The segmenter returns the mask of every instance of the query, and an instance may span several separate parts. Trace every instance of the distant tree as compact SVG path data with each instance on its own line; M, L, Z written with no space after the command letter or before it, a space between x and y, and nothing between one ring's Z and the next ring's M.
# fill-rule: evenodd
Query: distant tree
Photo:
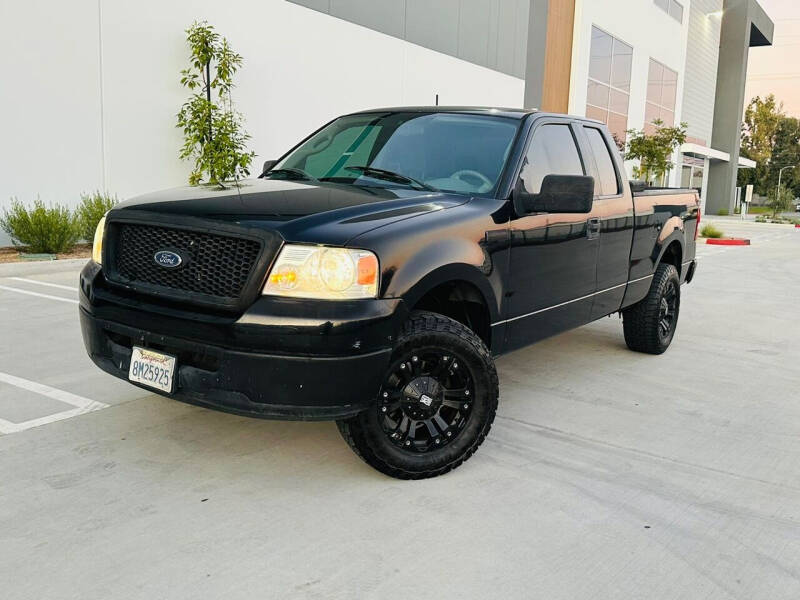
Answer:
M657 119L652 122L655 127L655 133L647 134L644 130L628 129L627 150L625 154L625 160L639 160L639 166L634 168L634 177L652 184L661 182L673 167L672 154L678 147L686 141L687 123L682 123L677 127L665 127L663 121Z
M778 185L779 173L782 168L788 166L796 166L796 169L784 169L781 178L781 184L786 186L794 196L800 196L800 175L798 171L800 167L800 120L792 117L781 117L775 136L772 157L768 165L763 182L767 189L774 189Z
M788 211L791 207L794 199L794 193L785 186L781 184L780 189L776 188L769 191L767 205L772 211L772 216L776 217L779 213Z
M742 152L746 157L759 163L766 163L771 158L777 130L781 119L784 115L783 104L777 102L774 95L770 94L764 99L758 96L751 100L745 112L744 125L742 132Z
M203 21L194 23L186 31L188 44L191 51L189 68L182 70L181 84L194 93L177 114L177 126L183 130L184 142L179 155L181 159L194 160L194 166L188 182L194 186L205 179L224 188L224 182L248 175L254 153L246 151L246 145L250 137L244 130L242 115L234 110L230 93L234 86L233 77L242 63L242 57L233 51L225 38L216 33L212 26Z
M741 137L741 156L755 161L757 165L755 169L739 169L738 186L754 185L756 193L766 196L771 186L773 166L777 164L773 157L776 147L777 138L783 122L786 117L783 110L783 104L778 102L772 93L764 98L756 97L751 100L745 112L744 122ZM777 185L777 171L773 177Z

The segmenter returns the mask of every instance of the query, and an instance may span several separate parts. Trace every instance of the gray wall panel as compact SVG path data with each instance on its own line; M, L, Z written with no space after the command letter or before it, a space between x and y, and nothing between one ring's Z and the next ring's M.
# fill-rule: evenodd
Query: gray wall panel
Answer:
M503 32L503 34L513 36L514 58L514 62L511 73L521 78L525 79L526 61L528 49L527 43L528 39L530 8L532 0L516 0L515 15L515 26L513 30ZM542 29L542 41L546 36L546 18L543 18L544 26Z
M521 78L525 75L529 7L531 0L288 0L292 2L371 29L495 70Z
M410 42L454 56L458 56L458 29L460 5L460 0L438 0L434 3L427 0L405 0L407 18L406 39Z
M293 2L318 11L320 12L329 13L330 9L331 0L288 0Z
M371 0L367 1L361 0L330 0L329 14L336 17L343 19L398 38L403 38L405 31L405 2L395 0Z
M492 7L497 4L497 0L461 0L459 19L458 40L458 57L480 65L488 65L488 48L491 29L490 17L492 13Z
M710 145L712 136L719 51L721 19L707 15L723 9L723 0L692 0L689 16L689 36L687 50L686 71L684 77L683 104L681 119L688 123L688 136L703 140Z

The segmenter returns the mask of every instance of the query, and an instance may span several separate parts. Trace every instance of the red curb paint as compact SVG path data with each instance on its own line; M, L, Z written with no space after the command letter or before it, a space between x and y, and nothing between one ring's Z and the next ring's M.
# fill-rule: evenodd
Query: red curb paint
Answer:
M706 241L707 244L712 245L737 246L749 246L751 242L749 239L741 238L708 238Z

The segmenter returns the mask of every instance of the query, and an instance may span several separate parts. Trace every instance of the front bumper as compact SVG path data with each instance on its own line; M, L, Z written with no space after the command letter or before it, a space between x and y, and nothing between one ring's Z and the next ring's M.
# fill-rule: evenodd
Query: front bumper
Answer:
M186 307L124 294L106 282L98 266L90 261L81 274L80 315L84 343L91 358L102 370L126 380L133 345L177 356L176 390L167 396L189 403L253 417L295 420L329 420L349 417L365 409L375 398L388 364L396 333L406 316L402 300L377 300L350 302L320 302L271 298L260 298L241 316L186 311Z

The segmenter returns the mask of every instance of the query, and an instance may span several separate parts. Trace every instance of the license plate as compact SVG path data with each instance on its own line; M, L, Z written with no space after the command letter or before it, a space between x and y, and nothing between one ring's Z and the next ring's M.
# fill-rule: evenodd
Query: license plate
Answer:
M129 371L129 380L169 393L173 392L173 387L176 357L138 347L133 346Z

